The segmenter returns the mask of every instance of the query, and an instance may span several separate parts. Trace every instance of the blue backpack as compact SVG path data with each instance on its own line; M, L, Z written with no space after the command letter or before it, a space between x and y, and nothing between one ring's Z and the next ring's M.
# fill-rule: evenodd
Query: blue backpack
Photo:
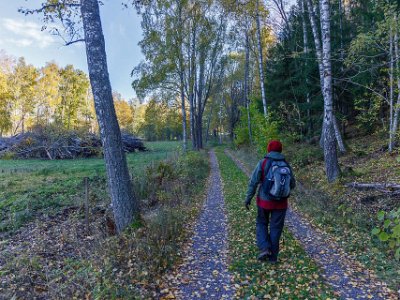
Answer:
M278 201L285 199L289 197L291 191L290 184L292 177L292 172L290 167L285 160L274 160L270 158L266 158L263 162L262 167L262 188L265 194L268 195L268 199Z

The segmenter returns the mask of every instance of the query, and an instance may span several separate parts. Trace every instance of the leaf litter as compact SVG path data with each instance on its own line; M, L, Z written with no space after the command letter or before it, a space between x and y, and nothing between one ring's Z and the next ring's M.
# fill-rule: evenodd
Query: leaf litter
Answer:
M322 230L316 227L310 222L299 215L300 214L289 207L287 214L286 223L289 230L311 258L322 268L322 278L333 288L335 296L344 299L398 299L398 295L388 287L388 284L378 279L374 271L368 269L359 262L345 252L339 243L331 236ZM242 162L235 157L231 151L226 150L225 153L248 178L250 176L250 172ZM319 276L317 273L312 276Z

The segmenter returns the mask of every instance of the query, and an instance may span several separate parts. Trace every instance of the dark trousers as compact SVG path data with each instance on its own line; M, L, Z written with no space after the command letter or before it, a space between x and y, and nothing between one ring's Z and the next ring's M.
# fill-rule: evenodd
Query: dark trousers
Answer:
M286 213L286 209L272 210L268 210L258 207L258 213L256 221L256 232L257 244L258 248L262 251L269 249L272 254L269 260L277 260L278 255L279 251L279 241L283 230L285 217Z

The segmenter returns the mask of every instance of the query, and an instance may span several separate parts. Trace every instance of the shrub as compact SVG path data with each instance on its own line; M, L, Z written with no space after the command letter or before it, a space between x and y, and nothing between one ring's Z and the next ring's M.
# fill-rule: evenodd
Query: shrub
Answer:
M252 136L253 142L257 149L257 152L261 155L265 153L266 146L268 142L273 139L280 139L279 130L279 124L274 118L272 113L268 114L266 118L263 113L259 111L256 101L253 101L250 105L250 111ZM248 125L247 114L242 114L238 125L235 130L235 137L236 135L235 144L239 147L246 146L250 145L250 139L248 129ZM241 109L245 111L246 107Z
M400 208L389 212L382 211L378 212L377 217L380 222L380 227L375 227L372 231L372 235L377 236L380 241L388 244L391 249L393 249L395 258L400 260Z

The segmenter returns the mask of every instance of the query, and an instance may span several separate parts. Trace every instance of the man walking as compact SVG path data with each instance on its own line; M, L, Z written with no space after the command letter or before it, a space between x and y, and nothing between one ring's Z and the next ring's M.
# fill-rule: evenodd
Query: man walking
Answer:
M282 233L286 211L288 207L288 198L290 194L290 190L294 188L296 184L292 170L282 154L282 143L277 140L273 140L268 143L267 150L267 154L257 165L250 180L246 197L245 205L248 210L252 199L256 192L258 185L260 185L257 196L257 206L258 212L256 222L256 231L257 245L260 251L258 258L261 262L267 260L271 263L276 263L279 251L279 241Z

